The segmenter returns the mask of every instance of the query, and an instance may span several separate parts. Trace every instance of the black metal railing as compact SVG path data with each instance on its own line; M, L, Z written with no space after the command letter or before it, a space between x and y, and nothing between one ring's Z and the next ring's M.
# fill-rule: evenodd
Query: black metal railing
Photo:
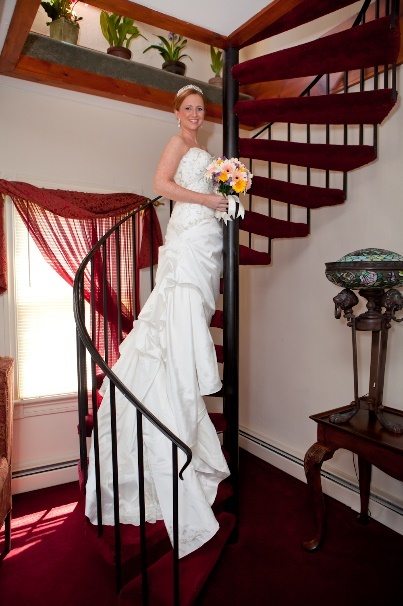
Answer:
M348 93L353 86L358 86L361 93L366 89L365 81L372 81L373 90L391 88L397 96L396 64L388 65L374 65L369 77L364 68L360 68L358 79L355 73L344 72L337 87L331 87L331 73L318 74L304 89L298 97L310 96L314 88L320 84L325 96L339 92ZM358 27L368 20L369 9L371 11L370 20L390 16L391 21L391 28L395 26L400 14L400 0L365 0L351 27ZM305 169L305 176L303 180L307 186L314 182L320 184L324 182L324 187L328 189L339 184L345 195L347 194L347 172L341 172L338 177L334 171L299 167L298 174ZM251 137L255 139L266 136L268 140L273 140L273 129L277 123L271 122L263 127ZM344 145L348 145L354 135L353 133L354 125L344 124L343 128L342 139ZM376 152L378 143L378 124L373 124L372 129L372 144ZM324 140L326 144L330 144L332 133L331 124L325 124L324 129ZM366 133L364 124L359 124L358 129L358 143L363 146ZM267 198L266 216L272 217L275 199ZM305 127L305 143L310 143L312 139L311 124L300 125ZM267 161L267 176L273 179L276 169L273 162ZM285 202L286 206L286 222L292 222L292 214L293 204ZM286 140L292 143L292 123L285 123ZM291 164L285 165L287 182L293 182L293 170ZM253 194L248 196L248 210L254 210ZM254 238L253 233L248 233L248 247L252 249ZM310 226L310 209L306 208L305 223ZM270 256L272 249L272 238L268 238L267 251ZM253 174L255 165L253 158L249 162L249 169Z
M118 341L122 340L123 331L122 326L121 260L122 254L121 232L122 226L131 226L133 260L132 299L133 317L137 317L136 300L139 296L136 261L136 221L140 212L149 210L157 202L158 198L144 204L122 219L99 240L81 263L74 282L73 293L74 312L77 332L78 405L79 413L80 457L81 471L86 481L88 464L86 439L88 414L88 356L91 376L91 401L93 420L93 435L96 489L98 533L102 535L102 523L101 474L98 438L97 400L99 385L99 371L110 381L110 404L114 516L116 580L117 589L121 587L122 577L122 543L119 507L119 486L118 453L116 429L116 391L123 395L127 402L136 409L137 433L137 467L139 482L139 502L140 568L143 606L148 604L147 543L146 526L143 422L144 418L160 431L172 444L172 500L173 514L172 587L173 605L180 605L179 551L178 536L178 495L179 481L183 479L183 472L191 461L192 453L189 447L176 436L151 413L122 382L111 368L108 355L110 311L117 313ZM96 272L101 276L104 356L95 346L96 310L95 279ZM153 235L152 212L150 212L150 289L154 283ZM85 280L90 283L90 312L86 314L85 303ZM115 277L116 288L111 306L110 282L108 278L112 272ZM115 267L109 267L107 246L114 247ZM178 463L178 449L183 453L185 460L180 469Z

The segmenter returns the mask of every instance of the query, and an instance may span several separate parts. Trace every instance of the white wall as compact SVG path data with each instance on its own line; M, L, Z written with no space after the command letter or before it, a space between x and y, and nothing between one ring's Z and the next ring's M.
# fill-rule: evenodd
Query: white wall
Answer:
M271 267L241 268L241 426L244 431L261 440L269 449L251 445L251 441L243 440L245 446L297 476L303 478L301 462L306 451L316 440L316 423L309 419L309 415L347 404L353 399L351 334L344 321L334 319L334 306L332 299L340 289L329 282L324 275L325 262L334 261L350 251L371 246L383 248L403 253L403 204L401 172L403 153L403 110L401 100L380 128L378 159L370 165L349 173L347 202L341 206L314 210L311 215L311 235L305 238L274 241ZM393 323L390 333L384 400L385 404L403 411L403 325ZM403 504L403 484L375 469L372 486L374 493L401 508ZM357 484L351 452L337 451L334 458L322 467L352 483ZM360 395L368 392L368 374L369 334L359 333L361 381ZM333 493L353 507L358 507L358 496L348 491L345 495ZM403 533L402 515L385 521ZM293 463L275 453L276 449L297 459ZM372 513L376 515L377 503L372 503Z
M152 196L152 179L158 159L164 145L177 130L176 121L172 114L149 109L0 76L0 129L3 143L0 147L0 178L29 182L38 186L97 192L127 191ZM74 460L78 458L77 416L75 398L64 398L58 401L16 403L15 418L14 471L22 473L32 469ZM13 355L13 328L10 324L10 311L9 304L13 286L12 275L10 275L9 292L0 297L0 355ZM14 480L14 491L18 492L77 478L75 468L62 472L47 472ZM213 154L221 152L221 126L206 122L202 138ZM159 208L162 229L167 224L168 208ZM11 238L10 208L8 208L8 238Z
M402 154L403 111L400 104L380 128L379 159L371 165L349 173L348 201L340 207L312 211L311 234L307 239L274 241L272 266L241 269L241 425L245 436L241 444L291 473L303 479L301 461L308 447L315 441L316 425L308 415L347 403L352 399L352 375L349 328L334 319L332 298L338 291L324 276L324 264L360 247L377 246L403 252L401 233L403 214L400 178ZM93 191L133 191L150 195L153 171L163 144L176 129L174 116L145 108L0 77L0 130L7 145L0 146L0 177L31 182L37 185ZM21 470L77 458L76 414L74 401L46 405L17 406L15 468ZM385 402L402 410L403 325L394 325L391 330L385 394ZM374 492L392 505L403 506L403 485L376 471L373 482ZM351 454L340 451L324 468L356 485ZM0 352L7 355L9 338L7 294L0 298ZM356 493L326 481L324 489L356 508L358 501ZM207 124L205 129L212 153L222 152L220 126ZM372 501L372 514L402 532L401 516L392 517ZM21 480L15 490L26 490L40 484ZM60 475L55 479L50 471L45 482L64 481ZM207 79L209 74L189 72L191 76ZM161 217L164 226L168 214L162 210ZM253 445L252 438L260 442L262 446ZM50 440L42 440L45 435L53 436ZM361 393L367 391L363 381ZM333 25L326 22L326 30Z

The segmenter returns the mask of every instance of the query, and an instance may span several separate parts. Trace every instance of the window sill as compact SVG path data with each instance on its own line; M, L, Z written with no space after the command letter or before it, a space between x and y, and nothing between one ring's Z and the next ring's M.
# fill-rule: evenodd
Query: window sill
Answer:
M14 401L14 419L16 420L29 417L63 413L77 411L77 394L65 394L67 395L17 400Z

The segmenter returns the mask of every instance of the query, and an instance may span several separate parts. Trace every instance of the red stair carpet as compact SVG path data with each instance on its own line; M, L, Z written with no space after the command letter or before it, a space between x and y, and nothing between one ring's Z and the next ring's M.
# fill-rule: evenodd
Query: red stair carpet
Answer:
M300 542L310 534L311 516L305 484L241 450L241 512L238 543L227 545L196 606L354 606L401 606L403 602L403 537L372 520L367 527L356 523L356 513L332 499L327 499L328 531L324 546L316 553L305 553ZM79 495L78 482L19 495L14 498L13 549L0 565L0 606L118 606L114 588L114 572L86 539L82 514L77 504Z
M233 67L232 72L235 78L242 84L261 82L269 80L282 80L306 76L343 71L347 71L377 65L391 64L396 60L399 50L400 40L399 27L390 27L390 17L384 17L355 28L351 28L341 32L333 34L296 46L275 52L240 63Z

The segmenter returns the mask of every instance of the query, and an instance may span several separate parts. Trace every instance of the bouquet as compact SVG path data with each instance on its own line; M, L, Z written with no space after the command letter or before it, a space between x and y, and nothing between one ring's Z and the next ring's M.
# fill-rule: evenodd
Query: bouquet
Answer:
M253 176L243 163L237 158L232 158L228 159L219 157L211 162L206 169L206 177L212 181L215 192L223 194L228 200L228 211L224 212L216 211L215 216L219 219L223 219L225 224L236 217L244 217L245 210L239 199L238 194L245 193L250 188Z

